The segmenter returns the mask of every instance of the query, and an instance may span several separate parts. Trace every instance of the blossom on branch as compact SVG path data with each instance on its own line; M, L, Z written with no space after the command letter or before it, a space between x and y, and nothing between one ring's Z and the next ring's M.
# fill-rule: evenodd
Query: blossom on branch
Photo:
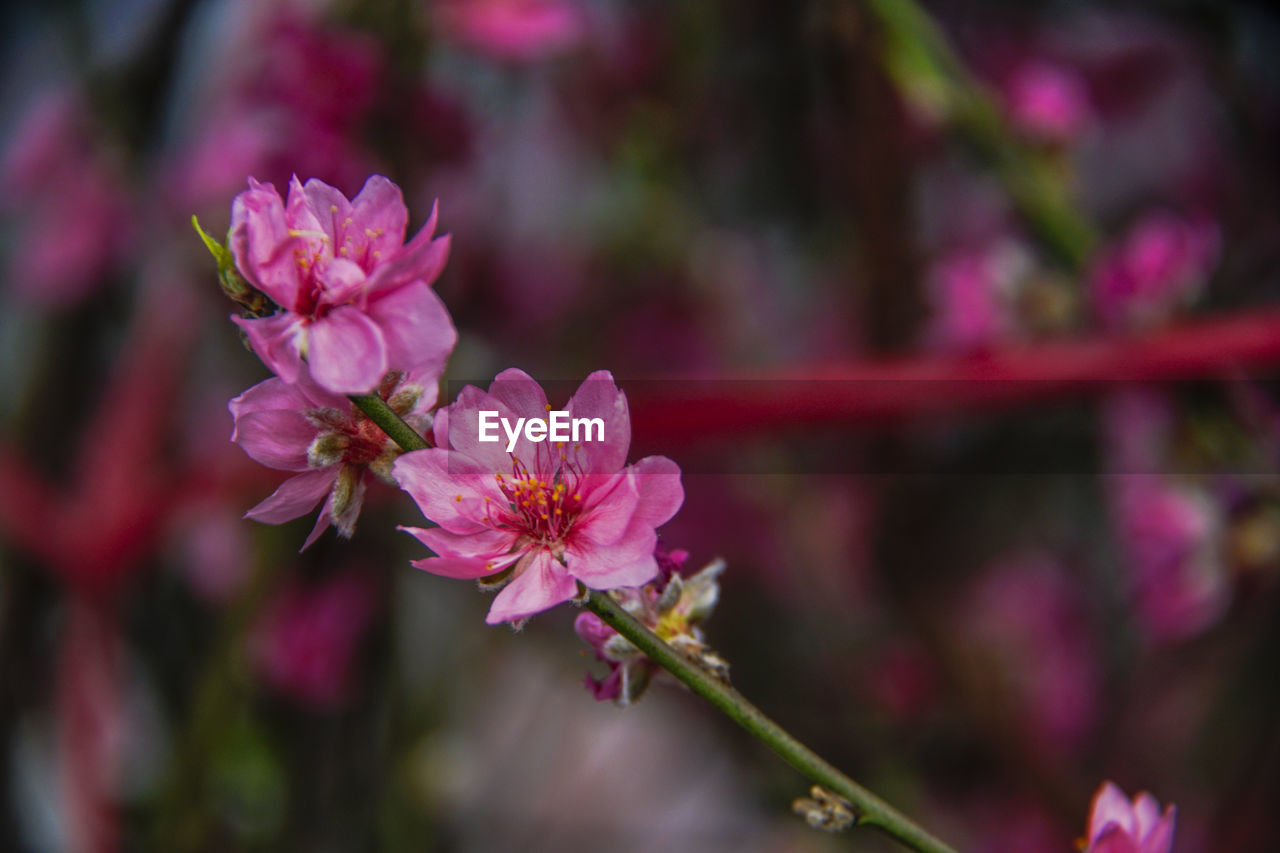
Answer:
M440 526L435 529L404 528L438 555L412 563L417 567L447 577L479 579L486 587L504 586L489 611L487 623L521 623L533 614L575 597L578 581L598 591L645 584L660 572L654 553L657 542L656 528L671 518L684 500L679 468L666 457L653 456L625 465L630 442L630 418L626 399L608 371L596 371L584 381L565 408L572 418L600 419L599 440L535 441L528 430L515 438L510 452L507 441L482 441L481 412L510 422L547 421L551 409L539 384L523 372L512 368L498 375L487 392L470 385L462 390L456 402L438 414L435 423L435 448L405 454L394 464L393 477L412 497L426 517Z
M276 378L267 379L233 399L229 404L235 423L232 438L251 458L269 467L298 473L246 514L249 518L275 525L306 515L324 498L323 510L302 549L309 547L332 523L343 537L352 536L371 474L390 482L391 465L402 450L346 397L325 391L303 374L294 386ZM434 376L389 372L376 391L395 412L421 433L429 427L438 392Z
M314 178L304 185L294 177L285 201L272 186L249 178L250 189L235 197L228 244L242 275L283 309L266 318L232 318L245 332L254 351L286 383L296 383L305 368L323 390L336 394L369 393L390 369L440 375L456 341L456 332L443 303L431 288L449 255L449 236L434 238L436 211L413 239L404 243L408 215L399 188L384 176L371 176L357 196L349 201L336 189Z
M638 588L620 588L609 593L623 608L667 643L722 680L727 680L728 665L705 644L699 625L711 614L719 597L718 577L725 568L724 560L716 559L695 574L687 576L682 572L689 553L682 550L668 551L660 542L655 556L660 569L659 574L652 582ZM638 699L659 667L628 639L607 625L593 612L583 612L575 620L575 631L595 652L597 659L608 664L610 672L603 680L586 676L586 685L598 701L612 700L624 707Z

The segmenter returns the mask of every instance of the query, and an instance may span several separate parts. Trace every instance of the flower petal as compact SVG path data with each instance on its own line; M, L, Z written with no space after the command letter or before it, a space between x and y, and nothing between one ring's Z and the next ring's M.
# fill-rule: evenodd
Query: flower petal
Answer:
M408 213L400 187L381 174L368 177L363 187L351 203L351 216L354 227L360 229L370 241L370 253L377 252L388 258L403 245L407 226Z
M269 410L243 414L236 419L234 441L254 460L267 467L299 472L308 470L308 450L318 431L301 410Z
M683 504L684 496L680 470L677 464L668 458L660 456L650 456L640 460L629 468L635 479L640 497L635 514L636 520L654 527L660 526L670 520Z
M297 518L311 511L331 487L337 475L337 469L323 469L302 473L288 479L270 496L247 512L246 517L265 523L278 524Z
M425 226L415 237L403 246L398 254L383 260L369 276L369 293L394 289L415 281L420 281L430 285L437 279L447 262L451 247L451 239L449 235L433 239Z
M353 394L367 393L377 386L388 369L386 346L381 331L371 319L354 307L342 306L312 324L309 331L308 362L312 376L321 387L334 393Z
M589 587L600 590L643 585L658 575L658 566L653 553L657 543L657 536L653 528L641 526L630 527L627 532L618 542L605 545L582 541L575 543L568 548L565 553L569 573Z
M1109 780L1103 784L1096 793L1091 808L1089 822L1089 839L1094 840L1098 839L1109 824L1116 824L1127 834L1132 834L1135 829L1135 821L1132 806L1122 790Z
M330 305L339 305L351 301L363 288L366 282L365 272L358 264L345 258L338 257L316 268L315 277L323 292L322 303Z
M245 332L251 347L268 368L284 381L291 384L297 382L302 366L300 351L300 342L306 335L307 327L303 319L289 312L283 312L273 316L257 319L232 315L231 319Z
M228 407L234 420L251 413L269 411L297 411L302 412L315 407L314 402L307 398L300 388L273 377L251 387L230 401ZM230 440L237 441L237 435L234 430Z
M492 472L456 451L434 448L402 454L393 465L392 476L417 504L423 515L449 532L462 535L477 533L491 526L484 520L490 511L489 505L506 500L494 483Z
M301 284L298 268L292 252L299 242L291 235L283 201L273 186L249 178L250 189L237 195L233 203L228 242L238 269L246 279L282 307L291 310L295 308Z
M570 599L576 594L577 587L573 579L557 561L545 550L539 549L525 555L522 571L519 567L511 582L499 592L486 618L488 624L519 621Z
M1088 847L1086 853L1143 853L1129 835L1119 825L1112 823L1105 827L1101 836Z
M461 535L453 534L441 528L420 528L401 526L398 529L409 533L440 557L469 558L484 560L492 560L507 554L514 544L516 537L512 532L485 529L475 533Z
M426 282L417 281L392 291L387 291L370 300L367 313L380 326L387 346L389 363L396 368L423 372L439 377L444 371L445 365L457 341L457 334L449 314L440 298Z
M603 440L582 440L577 447L577 461L585 472L611 474L621 469L625 464L630 445L631 433L629 410L625 395L618 389L610 372L605 369L591 373L573 395L567 406L571 418L600 419L603 423ZM599 434L596 429L588 429L586 438L593 438Z

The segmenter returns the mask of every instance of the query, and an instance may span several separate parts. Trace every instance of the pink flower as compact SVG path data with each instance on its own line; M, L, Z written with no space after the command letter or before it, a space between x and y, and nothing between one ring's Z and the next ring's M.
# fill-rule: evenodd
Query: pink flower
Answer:
M660 572L655 558L656 528L671 518L684 500L678 467L666 457L647 457L632 465L624 465L631 440L627 401L607 370L591 373L566 405L569 418L599 419L604 427L576 442L533 441L522 431L508 453L506 436L496 442L479 441L480 412L494 412L513 426L523 417L545 423L549 409L543 389L524 372L512 368L498 375L487 392L468 385L454 404L436 416L436 448L406 454L395 463L393 476L439 529L404 528L438 555L413 563L417 567L447 577L482 579L486 585L506 584L488 612L487 623L518 622L577 595L577 581L600 590L644 584Z
M1208 221L1188 222L1170 213L1156 212L1139 221L1120 242L1101 254L1091 270L1090 287L1095 311L1102 322L1109 327L1148 326L1167 320L1181 305L1189 302L1199 294L1218 258L1220 241L1217 226Z
M250 457L268 467L296 472L269 497L247 512L246 517L275 525L308 514L324 497L325 503L314 528L302 547L307 548L333 523L341 536L350 537L361 509L371 473L390 482L391 465L401 450L345 397L324 391L303 374L294 386L278 378L267 379L233 399L229 404L235 423L232 438ZM420 432L431 426L429 412L436 400L437 390L434 377L388 373L376 393Z
M1086 853L1168 853L1172 848L1177 808L1169 804L1161 815L1158 802L1147 792L1141 792L1131 803L1122 790L1109 780L1100 787L1093 800L1089 820Z
M297 383L305 358L310 374L322 389L337 394L368 393L390 369L440 375L457 336L444 305L430 287L448 259L449 237L433 238L437 212L408 244L403 243L408 216L399 188L385 177L374 175L351 202L331 186L313 178L304 186L294 177L285 203L273 187L250 178L250 189L234 199L229 243L238 267L248 281L284 308L279 314L261 319L232 318L244 329L255 352L284 382Z
M358 641L373 614L375 602L373 583L360 571L350 571L306 588L296 585L287 587L270 602L256 625L252 636L251 659L260 676L274 688L304 702L324 707L336 705L348 695L351 666Z
M1034 61L1019 68L1010 81L1007 98L1010 118L1017 127L1029 135L1048 142L1065 143L1079 136L1092 119L1092 109L1088 93L1081 78L1071 70L1045 61Z
M585 29L582 10L575 4L564 0L444 0L436 6L435 17L442 31L457 41L502 61L519 62L535 61L571 49L581 42Z

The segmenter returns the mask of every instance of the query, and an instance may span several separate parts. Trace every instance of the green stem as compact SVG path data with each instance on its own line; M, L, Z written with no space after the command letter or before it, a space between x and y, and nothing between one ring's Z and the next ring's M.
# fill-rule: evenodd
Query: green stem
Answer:
M607 593L591 590L587 596L584 606L629 640L653 660L745 729L808 778L845 799L854 807L859 825L873 826L920 853L956 853L953 848L936 838L900 812L834 767L803 744L734 689L711 675L674 649L623 609Z
M920 853L957 853L954 849L939 840L881 799L842 773L800 742L731 687L708 674L627 613L608 594L592 590L586 597L584 606L629 640L653 660L740 725L803 774L825 788L845 798L856 810L858 824L873 826ZM406 451L425 449L430 445L375 394L351 396L356 405Z
M426 449L431 446L376 393L353 395L349 399L393 440L406 451Z
M1071 204L1065 187L1043 155L1030 149L1009 132L997 102L971 74L930 16L915 0L864 0L864 4L879 26L883 36L884 63L904 97L941 113L991 164L1023 216L1045 244L1064 263L1075 272L1082 269L1097 239L1092 229Z

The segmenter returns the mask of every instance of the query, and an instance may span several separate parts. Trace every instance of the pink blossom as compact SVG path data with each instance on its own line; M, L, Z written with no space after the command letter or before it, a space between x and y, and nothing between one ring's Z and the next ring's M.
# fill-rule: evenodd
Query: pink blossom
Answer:
M1158 803L1148 792L1141 792L1131 802L1114 783L1108 781L1101 786L1094 797L1089 818L1087 844L1084 853L1168 853L1172 849L1177 809L1172 805L1167 806L1162 814Z
M642 587L619 588L609 592L620 605L668 643L713 673L727 675L727 665L705 645L699 626L710 614L719 598L718 577L725 567L724 561L717 559L696 573L686 577L682 572L689 553L682 550L668 551L660 542L654 556L660 569L658 577ZM659 667L627 639L606 624L594 613L584 611L575 620L575 631L594 651L598 660L609 665L609 674L602 680L587 676L584 682L598 701L614 701L625 707L639 698Z
M294 177L285 202L272 186L250 179L250 189L234 199L229 243L238 267L247 280L284 309L276 315L262 319L232 318L244 329L255 352L284 382L298 383L305 359L310 374L322 389L336 394L368 393L391 368L440 376L457 335L444 305L430 287L448 259L449 237L433 238L437 212L407 245L404 241L408 215L399 188L385 177L374 175L351 202L331 186L313 178L304 186Z
M1014 125L1029 135L1048 142L1059 143L1069 142L1080 135L1092 119L1092 109L1087 90L1079 75L1067 68L1041 60L1028 63L1019 68L1009 82L1007 97L1010 117Z
M334 706L348 695L351 667L358 641L374 611L375 598L372 582L360 571L351 571L327 579L310 587L291 585L275 596L265 609L251 636L251 659L260 676L275 689L308 703L321 706Z
M302 548L309 547L332 523L342 537L352 536L371 474L389 481L391 465L401 450L344 396L327 392L302 374L298 383L291 385L278 378L267 379L233 399L229 405L235 421L232 438L251 457L265 466L297 473L245 515L258 521L277 524L305 515L324 499L323 510ZM421 433L431 425L430 411L437 398L435 377L419 373L405 376L394 372L387 374L376 393Z
M514 62L536 61L573 48L581 42L585 32L584 16L580 6L566 0L443 0L436 5L435 18L443 33L459 42L499 60Z
M414 566L447 577L480 579L485 585L505 584L489 611L487 623L517 622L577 595L577 581L600 590L643 585L660 572L655 556L656 528L671 518L684 500L678 467L666 457L647 457L630 466L625 464L631 436L628 403L608 371L596 371L584 381L565 408L571 418L599 418L603 423L603 439L576 442L534 442L523 432L509 453L506 441L479 442L479 412L494 412L514 425L519 418L545 419L550 409L543 389L524 372L510 368L497 376L487 393L471 385L463 389L456 402L437 416L435 427L436 448L406 454L394 463L393 476L439 529L404 528L438 555L414 562Z
M1207 221L1189 222L1169 213L1157 212L1139 221L1120 242L1102 253L1093 265L1090 278L1090 290L1095 311L1102 322L1109 327L1145 327L1167 320L1177 309L1197 296L1205 284L1219 254L1219 236L1217 226Z

